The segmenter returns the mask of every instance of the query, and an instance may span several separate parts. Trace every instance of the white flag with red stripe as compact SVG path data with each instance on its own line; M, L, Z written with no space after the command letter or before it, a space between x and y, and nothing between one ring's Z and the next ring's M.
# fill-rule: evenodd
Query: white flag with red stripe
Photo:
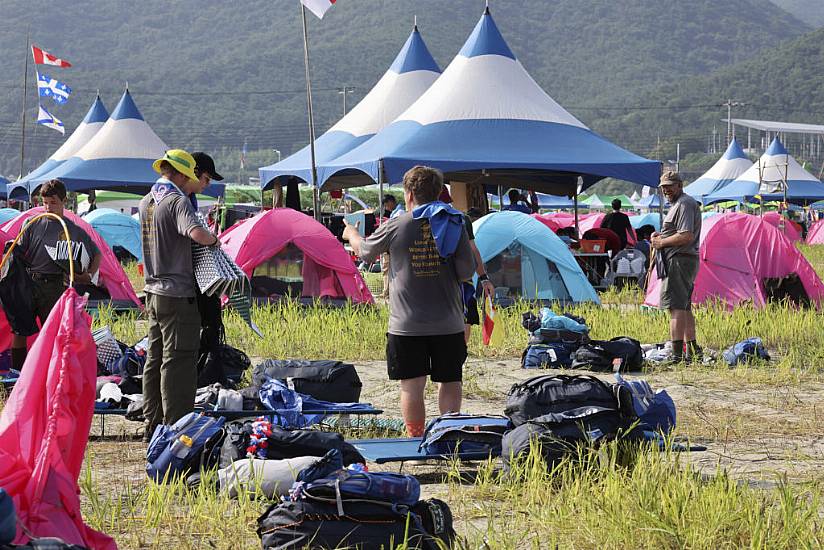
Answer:
M335 4L336 0L301 0L302 5L320 19L322 19L328 10Z
M51 54L36 46L32 45L32 53L35 64L55 66L57 67L66 68L73 66L68 61L58 58Z

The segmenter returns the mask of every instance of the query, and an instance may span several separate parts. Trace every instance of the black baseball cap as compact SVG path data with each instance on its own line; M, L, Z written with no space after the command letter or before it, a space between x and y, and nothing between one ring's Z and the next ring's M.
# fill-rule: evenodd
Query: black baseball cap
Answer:
M214 161L211 156L203 152L196 152L192 154L196 164L196 169L208 174L212 180L221 181L225 178L216 172Z

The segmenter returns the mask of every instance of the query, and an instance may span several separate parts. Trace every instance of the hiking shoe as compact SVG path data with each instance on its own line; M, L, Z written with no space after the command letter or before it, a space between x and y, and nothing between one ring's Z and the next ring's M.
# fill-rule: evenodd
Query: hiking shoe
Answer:
M685 358L686 362L690 363L697 362L702 363L704 357L703 350L697 343L693 345L687 345L686 353Z

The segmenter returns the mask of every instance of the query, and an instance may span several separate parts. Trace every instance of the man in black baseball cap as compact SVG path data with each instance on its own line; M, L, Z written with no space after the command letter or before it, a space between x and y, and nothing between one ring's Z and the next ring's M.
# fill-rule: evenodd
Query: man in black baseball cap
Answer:
M196 210L198 207L196 195L202 193L212 180L217 181L221 181L225 178L216 172L214 161L211 156L203 152L196 152L191 155L195 161L194 173L198 179L199 184L189 198Z

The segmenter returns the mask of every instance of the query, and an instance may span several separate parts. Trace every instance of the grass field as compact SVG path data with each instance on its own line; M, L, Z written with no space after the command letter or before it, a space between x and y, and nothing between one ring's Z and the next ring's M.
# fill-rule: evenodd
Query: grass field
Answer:
M772 304L766 309L703 307L696 310L699 340L704 346L718 350L749 336L761 336L775 358L767 365L745 365L731 369L722 363L646 372L652 384L671 390L679 408L678 436L688 437L711 448L704 456L608 447L548 472L535 454L518 464L510 478L502 478L498 463L411 468L424 482L425 494L445 499L452 508L465 548L747 548L770 549L819 548L824 546L824 450L820 441L824 420L820 404L824 394L824 333L821 313ZM85 519L94 527L113 535L122 548L259 548L255 520L268 504L246 495L233 501L204 485L194 491L179 485L159 486L149 483L143 471L145 446L133 438L136 424L115 428L127 438L90 442L80 483ZM356 362L364 380L366 398L381 403L390 418L397 418L396 387L381 374L388 314L384 307L332 309L285 304L252 310L265 338L255 337L234 313L226 317L228 341L254 358L336 358ZM498 348L483 348L478 331L474 331L465 378L468 408L500 414L504 392L513 379L528 377L515 364L527 340L519 318L531 305L526 302L500 312L505 342ZM567 310L586 318L595 339L626 335L647 343L667 340L667 316L641 307L638 292L605 293L603 307L581 305ZM112 317L104 311L94 324L109 324L119 338L131 344L144 335L145 323L134 316ZM820 274L824 275L824 247L801 247ZM433 406L435 392L427 391L428 407Z

